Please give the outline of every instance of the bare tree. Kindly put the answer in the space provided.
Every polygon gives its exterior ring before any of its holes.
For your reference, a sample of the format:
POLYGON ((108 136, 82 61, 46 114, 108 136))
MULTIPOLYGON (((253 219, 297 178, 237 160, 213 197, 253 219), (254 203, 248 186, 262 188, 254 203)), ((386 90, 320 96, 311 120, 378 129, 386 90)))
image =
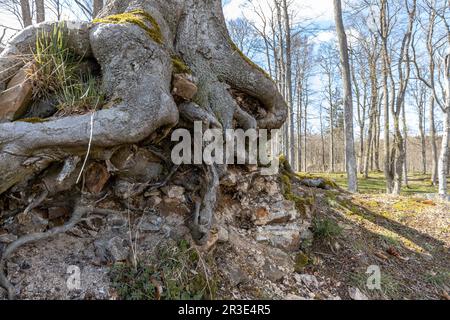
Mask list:
POLYGON ((342 69, 344 93, 344 119, 345 141, 345 145, 346 165, 348 180, 348 190, 351 192, 356 192, 358 188, 357 177, 357 169, 354 144, 353 121, 353 105, 352 92, 351 77, 347 38, 343 22, 341 0, 334 0, 334 7, 336 27, 339 43, 342 69))

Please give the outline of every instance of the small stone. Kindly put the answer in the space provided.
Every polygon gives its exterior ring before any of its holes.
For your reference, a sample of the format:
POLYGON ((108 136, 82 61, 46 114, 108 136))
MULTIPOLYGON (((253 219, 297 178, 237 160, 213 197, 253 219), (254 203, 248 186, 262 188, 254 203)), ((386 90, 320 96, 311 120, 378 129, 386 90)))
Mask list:
POLYGON ((266 262, 263 267, 263 271, 269 280, 273 282, 278 282, 282 280, 284 278, 285 274, 285 273, 276 266, 266 262))
POLYGON ((242 269, 236 266, 231 266, 227 271, 229 277, 228 277, 230 281, 230 284, 234 287, 242 283, 244 283, 248 281, 248 277, 246 275, 242 270, 242 269))
POLYGON ((319 287, 319 283, 317 279, 314 275, 304 274, 296 274, 294 276, 297 282, 302 283, 307 287, 310 289, 315 289, 319 287))
POLYGON ((306 298, 298 296, 299 295, 289 294, 286 297, 285 295, 285 300, 307 300, 306 298))
POLYGON ((161 217, 151 216, 149 217, 143 217, 139 223, 138 222, 139 229, 140 231, 147 232, 158 232, 160 231, 162 226, 163 220, 161 217))
POLYGON ((113 260, 113 262, 124 261, 128 259, 130 249, 129 248, 125 243, 124 239, 121 239, 123 238, 117 236, 109 240, 107 246, 108 251, 110 255, 113 260))
POLYGON ((185 197, 184 192, 185 194, 185 190, 183 187, 173 185, 175 186, 171 186, 163 187, 162 190, 163 192, 168 198, 173 200, 177 200, 181 202, 185 202, 185 197))
POLYGON ((217 233, 210 233, 210 234, 206 243, 202 246, 201 246, 200 250, 204 252, 207 252, 211 250, 215 245, 218 241, 219 237, 217 233))
POLYGON ((5 91, 0 93, 0 122, 16 120, 25 114, 32 100, 32 83, 28 76, 29 70, 33 67, 33 63, 29 63, 21 69, 18 72, 10 81, 5 91))
POLYGON ((350 287, 348 291, 349 293, 350 298, 353 300, 369 300, 367 296, 360 291, 359 288, 351 287, 350 287))
POLYGON ((91 193, 98 194, 101 192, 108 181, 110 177, 110 175, 105 166, 99 163, 93 163, 87 168, 86 173, 85 184, 87 188, 91 193))
POLYGON ((172 94, 181 98, 188 101, 191 101, 197 93, 198 89, 197 86, 184 75, 182 74, 175 74, 174 77, 172 84, 173 86, 172 94))
POLYGON ((7 234, 1 234, 0 237, 0 243, 3 243, 8 244, 13 242, 19 238, 15 235, 10 233, 5 233, 7 234))
POLYGON ((221 226, 218 227, 218 233, 217 231, 218 237, 218 242, 221 243, 225 243, 229 241, 229 233, 227 229, 221 226))

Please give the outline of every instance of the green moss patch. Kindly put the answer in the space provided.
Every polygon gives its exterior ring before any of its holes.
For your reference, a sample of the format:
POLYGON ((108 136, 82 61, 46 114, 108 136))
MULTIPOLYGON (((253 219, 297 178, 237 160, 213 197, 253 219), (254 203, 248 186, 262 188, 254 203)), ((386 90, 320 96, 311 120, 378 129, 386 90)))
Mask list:
POLYGON ((229 39, 229 43, 233 51, 234 51, 239 54, 244 61, 245 61, 252 67, 263 73, 266 78, 272 81, 274 81, 273 80, 269 74, 262 68, 255 63, 243 53, 231 39, 229 39))
POLYGON ((46 122, 49 120, 47 119, 35 117, 32 118, 29 118, 19 119, 16 121, 14 122, 18 122, 35 123, 41 123, 46 122))
POLYGON ((192 74, 192 72, 191 70, 179 56, 174 56, 172 57, 173 73, 178 74, 192 74))
POLYGON ((98 18, 93 20, 93 23, 123 24, 130 23, 138 26, 142 29, 146 31, 149 36, 156 42, 163 45, 163 37, 159 25, 155 19, 148 13, 140 9, 139 9, 119 14, 113 15, 108 16, 104 18, 98 18))

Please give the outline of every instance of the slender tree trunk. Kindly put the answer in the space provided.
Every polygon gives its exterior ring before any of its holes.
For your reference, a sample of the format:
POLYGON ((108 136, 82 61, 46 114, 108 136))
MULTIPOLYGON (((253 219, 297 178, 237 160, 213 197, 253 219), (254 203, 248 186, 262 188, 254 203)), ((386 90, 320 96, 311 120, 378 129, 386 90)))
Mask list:
POLYGON ((419 130, 421 142, 421 154, 422 174, 426 175, 427 171, 426 146, 425 125, 425 98, 422 92, 421 92, 419 97, 418 106, 419 130))
POLYGON ((92 14, 94 19, 95 18, 103 7, 104 3, 103 0, 93 0, 93 9, 92 14))
POLYGON ((320 106, 320 124, 321 142, 321 152, 322 166, 322 170, 324 173, 326 169, 325 152, 325 140, 324 135, 323 116, 323 108, 321 104, 320 106))
POLYGON ((431 179, 433 185, 436 186, 438 185, 438 155, 436 139, 436 135, 435 118, 434 114, 435 106, 435 99, 433 94, 430 98, 429 111, 429 118, 430 136, 431 150, 432 156, 431 179))
POLYGON ((348 181, 348 190, 351 192, 357 192, 358 187, 357 178, 357 169, 354 144, 353 119, 353 107, 352 94, 351 77, 348 50, 347 38, 343 22, 342 15, 341 0, 334 0, 335 18, 340 50, 344 90, 344 120, 345 142, 345 152, 346 166, 348 181))
POLYGON ((29 0, 20 0, 21 12, 22 18, 22 22, 24 27, 30 26, 32 23, 32 18, 31 13, 29 0))
POLYGON ((335 166, 334 147, 334 116, 333 118, 334 109, 332 105, 330 107, 330 119, 329 123, 330 127, 329 144, 329 169, 331 173, 335 173, 335 166))
POLYGON ((409 187, 408 174, 407 150, 408 132, 408 128, 406 123, 405 104, 403 104, 402 111, 402 116, 403 130, 404 138, 403 149, 404 153, 403 166, 403 183, 407 188, 409 187))
POLYGON ((35 0, 36 14, 36 21, 37 23, 44 22, 45 20, 45 9, 44 0, 35 0))
POLYGON ((286 49, 286 87, 287 99, 290 110, 289 127, 289 139, 290 143, 289 148, 290 156, 290 160, 293 167, 296 168, 297 166, 295 162, 295 138, 294 140, 295 132, 294 107, 293 102, 292 77, 292 73, 291 36, 290 15, 289 14, 287 0, 283 0, 282 5, 284 18, 284 22, 286 49))

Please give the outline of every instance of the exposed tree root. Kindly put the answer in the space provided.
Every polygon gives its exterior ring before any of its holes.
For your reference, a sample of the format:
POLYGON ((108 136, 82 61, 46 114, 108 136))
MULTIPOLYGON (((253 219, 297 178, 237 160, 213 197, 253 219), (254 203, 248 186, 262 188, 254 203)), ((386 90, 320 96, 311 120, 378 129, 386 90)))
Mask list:
MULTIPOLYGON (((275 129, 281 127, 287 116, 287 105, 271 79, 239 52, 230 40, 222 12, 220 0, 199 1, 195 0, 131 1, 114 0, 107 3, 95 24, 67 24, 70 46, 81 56, 95 58, 101 67, 103 89, 110 100, 107 108, 96 111, 93 122, 89 114, 66 117, 39 123, 14 122, 0 124, 0 195, 21 182, 34 177, 48 168, 52 163, 66 161, 65 170, 55 182, 65 181, 68 186, 72 182, 65 178, 72 174, 77 164, 65 160, 69 158, 78 159, 85 156, 87 146, 92 142, 91 159, 102 152, 126 145, 148 142, 155 145, 162 141, 179 122, 180 114, 186 122, 202 121, 204 128, 235 129, 275 129), (179 56, 191 71, 198 87, 198 92, 192 102, 186 102, 176 106, 172 93, 173 55, 179 56), (257 100, 263 112, 257 115, 253 111, 239 105, 230 92, 231 87, 257 100), (146 18, 136 23, 126 21, 117 23, 107 16, 133 12, 137 9, 145 14, 146 18)), ((204 166, 204 184, 200 193, 191 195, 196 203, 191 227, 195 241, 205 242, 208 238, 216 203, 220 177, 226 172, 226 166, 204 166)), ((53 24, 43 25, 29 28, 17 36, 0 56, 0 92, 8 80, 24 63, 16 61, 19 55, 30 54, 29 48, 33 48, 38 30, 51 28, 53 24)), ((148 189, 160 188, 169 182, 177 168, 175 166, 167 177, 157 184, 143 183, 126 196, 138 196, 148 189)), ((67 227, 49 231, 48 235, 38 234, 24 243, 50 237, 55 232, 61 233, 76 224, 83 209, 77 208, 67 227)), ((168 158, 161 151, 149 150, 168 165, 168 158)), ((109 158, 102 157, 111 173, 116 171, 109 158)), ((29 210, 37 203, 31 203, 29 210)))
POLYGON ((4 288, 7 291, 8 299, 13 300, 15 297, 15 289, 8 279, 5 273, 6 263, 8 259, 16 250, 25 245, 56 236, 56 235, 68 232, 80 222, 86 214, 91 213, 102 215, 116 214, 118 212, 112 210, 86 207, 79 204, 75 208, 70 220, 62 226, 56 227, 44 232, 28 234, 16 240, 7 246, 2 255, 0 262, 0 286, 4 288))
POLYGON ((192 224, 190 226, 193 238, 199 245, 206 243, 212 223, 213 215, 217 200, 217 196, 219 185, 219 179, 216 167, 213 165, 208 165, 205 170, 205 180, 204 193, 202 198, 195 201, 195 207, 192 224))

